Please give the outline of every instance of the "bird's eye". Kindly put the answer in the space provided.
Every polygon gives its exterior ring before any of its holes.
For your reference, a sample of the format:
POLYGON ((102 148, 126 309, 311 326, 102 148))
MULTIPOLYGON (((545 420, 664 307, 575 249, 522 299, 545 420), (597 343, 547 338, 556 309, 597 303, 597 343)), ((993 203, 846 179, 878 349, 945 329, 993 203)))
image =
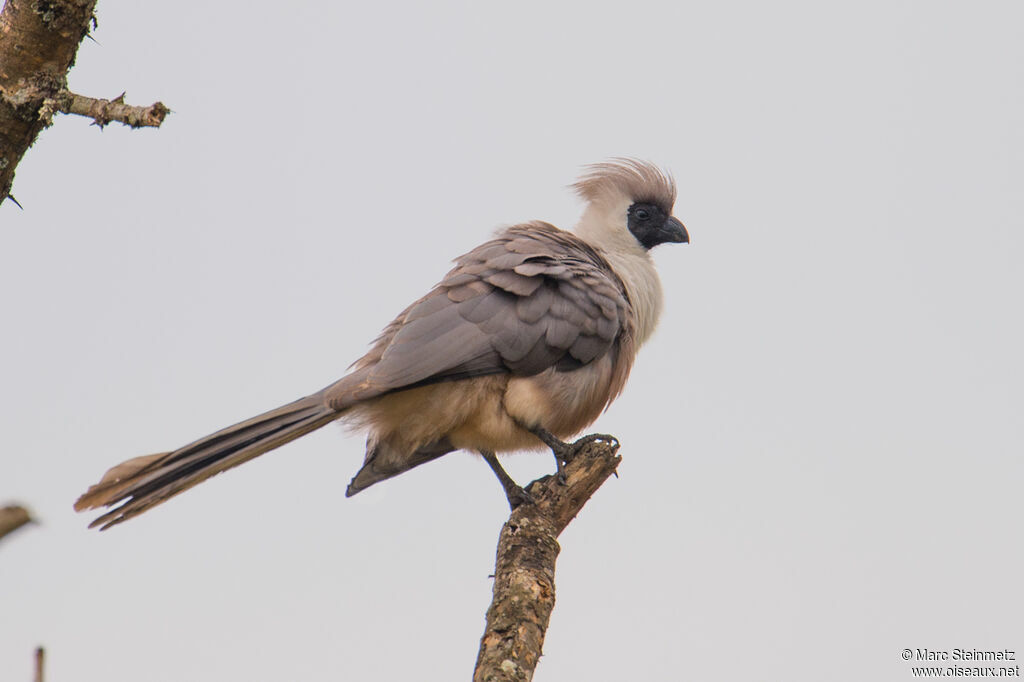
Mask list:
POLYGON ((650 218, 650 213, 646 209, 640 208, 634 212, 635 217, 639 220, 646 220, 650 218))

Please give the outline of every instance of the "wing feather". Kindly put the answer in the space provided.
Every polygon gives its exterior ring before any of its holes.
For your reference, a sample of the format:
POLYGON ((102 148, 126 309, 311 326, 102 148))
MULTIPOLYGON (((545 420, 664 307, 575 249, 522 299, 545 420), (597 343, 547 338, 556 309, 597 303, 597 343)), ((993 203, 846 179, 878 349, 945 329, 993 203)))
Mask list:
POLYGON ((509 228, 495 238, 456 260, 456 267, 427 296, 411 306, 385 330, 371 351, 354 366, 366 371, 364 384, 378 394, 434 382, 498 373, 533 375, 553 367, 562 372, 577 369, 631 340, 635 323, 622 283, 601 254, 574 235, 540 222, 509 228))
POLYGON ((532 296, 519 297, 515 305, 515 313, 521 321, 528 323, 533 323, 539 320, 548 313, 554 300, 554 287, 549 285, 540 287, 532 296))
POLYGON ((513 270, 498 270, 493 273, 488 275, 483 278, 485 282, 521 297, 528 297, 536 291, 544 282, 543 277, 529 276, 525 276, 517 273, 513 270))

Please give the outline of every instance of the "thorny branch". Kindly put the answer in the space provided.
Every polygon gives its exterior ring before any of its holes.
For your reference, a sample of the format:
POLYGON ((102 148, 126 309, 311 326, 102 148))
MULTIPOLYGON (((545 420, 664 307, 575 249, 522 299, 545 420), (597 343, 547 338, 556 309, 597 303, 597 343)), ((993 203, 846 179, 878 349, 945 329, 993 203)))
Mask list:
POLYGON ((146 107, 124 104, 124 93, 112 100, 91 98, 65 91, 59 110, 64 113, 80 115, 94 119, 95 124, 102 127, 113 121, 116 121, 133 128, 144 127, 159 127, 170 110, 159 101, 146 107))
POLYGON ((94 13, 96 0, 6 0, 0 16, 0 202, 9 197, 16 167, 42 130, 52 124, 53 114, 58 112, 88 116, 101 127, 114 120, 133 127, 159 126, 169 111, 160 101, 144 108, 125 104, 122 96, 112 100, 96 99, 71 93, 67 87, 67 72, 73 66, 80 42, 96 24, 94 13))

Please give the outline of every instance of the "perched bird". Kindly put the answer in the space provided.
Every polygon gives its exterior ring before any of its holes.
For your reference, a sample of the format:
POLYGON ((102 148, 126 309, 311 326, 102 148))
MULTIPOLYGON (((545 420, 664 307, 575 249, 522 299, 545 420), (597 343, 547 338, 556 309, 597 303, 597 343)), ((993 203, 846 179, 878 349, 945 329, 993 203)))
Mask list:
POLYGON ((587 437, 572 444, 562 442, 589 426, 622 391, 638 349, 653 333, 662 309, 662 287, 648 250, 662 243, 690 241, 684 225, 671 214, 677 190, 671 177, 648 163, 626 158, 590 166, 573 187, 587 205, 573 233, 539 221, 512 226, 455 261, 456 266, 428 293, 397 316, 343 378, 312 395, 221 430, 174 451, 134 458, 114 467, 75 502, 76 510, 115 507, 90 524, 104 529, 129 519, 213 476, 339 419, 368 431, 365 462, 346 490, 347 496, 460 448, 480 453, 498 477, 513 508, 530 498, 500 466, 495 453, 551 447, 560 472, 587 437))

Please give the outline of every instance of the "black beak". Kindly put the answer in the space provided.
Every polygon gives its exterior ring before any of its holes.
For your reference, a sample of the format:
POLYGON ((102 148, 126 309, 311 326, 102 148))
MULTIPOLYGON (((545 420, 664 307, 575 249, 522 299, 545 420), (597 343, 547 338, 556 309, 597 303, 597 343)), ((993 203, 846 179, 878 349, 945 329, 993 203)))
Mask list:
POLYGON ((661 229, 662 235, 662 242, 689 243, 689 235, 684 225, 676 217, 670 216, 665 222, 661 229))

